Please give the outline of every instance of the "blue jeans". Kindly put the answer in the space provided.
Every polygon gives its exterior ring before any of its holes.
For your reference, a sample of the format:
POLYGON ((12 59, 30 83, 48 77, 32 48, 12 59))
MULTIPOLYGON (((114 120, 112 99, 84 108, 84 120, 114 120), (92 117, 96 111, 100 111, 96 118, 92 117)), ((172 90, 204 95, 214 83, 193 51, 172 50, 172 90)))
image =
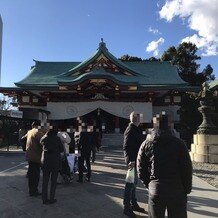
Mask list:
POLYGON ((134 183, 126 183, 125 185, 124 196, 123 205, 124 203, 124 208, 129 209, 131 208, 131 206, 137 205, 136 192, 136 187, 138 179, 136 169, 135 170, 135 176, 134 183))

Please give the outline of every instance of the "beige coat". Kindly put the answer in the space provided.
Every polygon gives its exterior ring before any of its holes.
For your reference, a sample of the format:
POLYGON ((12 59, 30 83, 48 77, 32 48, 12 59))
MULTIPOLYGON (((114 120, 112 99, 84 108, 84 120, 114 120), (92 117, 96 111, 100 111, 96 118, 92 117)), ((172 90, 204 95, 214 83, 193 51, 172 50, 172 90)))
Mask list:
POLYGON ((26 157, 27 161, 35 162, 36 163, 40 163, 41 161, 42 150, 42 146, 40 144, 40 140, 44 134, 42 134, 44 133, 36 128, 32 128, 34 129, 29 130, 26 135, 27 139, 26 146, 26 157))

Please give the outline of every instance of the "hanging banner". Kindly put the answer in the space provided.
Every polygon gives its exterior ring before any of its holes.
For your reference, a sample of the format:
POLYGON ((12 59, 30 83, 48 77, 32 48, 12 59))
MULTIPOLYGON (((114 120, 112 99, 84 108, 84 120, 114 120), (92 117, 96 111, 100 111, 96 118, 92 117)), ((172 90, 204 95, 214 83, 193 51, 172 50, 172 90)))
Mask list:
POLYGON ((151 122, 152 118, 152 104, 149 102, 120 102, 98 101, 94 101, 92 102, 48 102, 47 105, 47 110, 50 111, 49 119, 55 120, 64 119, 68 119, 80 117, 93 111, 99 108, 107 112, 116 116, 128 119, 131 112, 135 111, 136 112, 142 114, 143 118, 143 122, 151 122))

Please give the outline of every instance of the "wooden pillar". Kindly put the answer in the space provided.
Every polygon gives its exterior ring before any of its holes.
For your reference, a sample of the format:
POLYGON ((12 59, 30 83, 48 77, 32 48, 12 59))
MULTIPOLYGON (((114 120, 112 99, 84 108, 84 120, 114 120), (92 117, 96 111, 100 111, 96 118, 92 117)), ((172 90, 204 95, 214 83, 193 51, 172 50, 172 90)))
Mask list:
POLYGON ((120 122, 119 117, 115 116, 115 133, 120 133, 120 122))

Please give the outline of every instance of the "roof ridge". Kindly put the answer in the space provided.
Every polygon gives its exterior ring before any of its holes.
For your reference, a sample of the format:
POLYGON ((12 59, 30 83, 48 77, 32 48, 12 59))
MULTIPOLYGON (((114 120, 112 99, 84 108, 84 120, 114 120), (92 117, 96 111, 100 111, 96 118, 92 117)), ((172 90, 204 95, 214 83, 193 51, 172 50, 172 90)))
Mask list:
POLYGON ((83 61, 46 61, 36 60, 34 59, 32 60, 36 63, 80 63, 83 61))
POLYGON ((137 72, 131 68, 114 56, 109 52, 106 46, 106 43, 102 41, 104 40, 102 38, 101 41, 99 44, 99 46, 94 54, 87 59, 76 66, 70 70, 66 74, 66 76, 71 75, 76 72, 80 71, 81 69, 86 67, 87 66, 96 59, 102 54, 111 61, 117 66, 124 69, 126 71, 131 72, 131 74, 135 75, 139 75, 141 74, 137 72))

